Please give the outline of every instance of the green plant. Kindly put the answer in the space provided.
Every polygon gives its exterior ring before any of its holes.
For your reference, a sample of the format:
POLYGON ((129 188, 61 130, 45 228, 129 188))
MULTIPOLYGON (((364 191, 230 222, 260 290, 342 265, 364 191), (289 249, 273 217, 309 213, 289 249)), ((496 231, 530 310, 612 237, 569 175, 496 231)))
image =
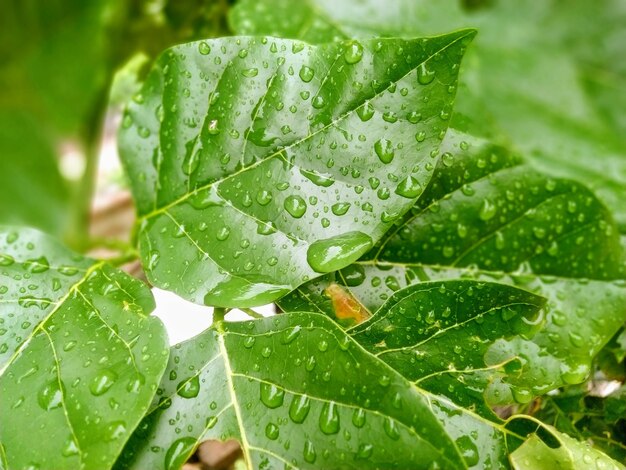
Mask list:
MULTIPOLYGON (((97 27, 124 31, 129 18, 161 37, 163 47, 179 40, 199 39, 166 49, 157 59, 125 109, 118 135, 119 149, 138 213, 133 237, 109 260, 94 260, 72 251, 38 230, 7 225, 0 228, 0 468, 180 468, 203 439, 238 439, 248 468, 582 468, 624 468, 624 385, 605 397, 591 390, 599 380, 624 381, 626 281, 624 246, 624 147, 617 137, 624 118, 607 100, 614 82, 584 79, 589 115, 576 108, 550 110, 552 82, 536 91, 514 73, 516 67, 539 74, 566 34, 520 40, 537 23, 559 33, 559 6, 527 7, 533 20, 502 40, 509 8, 474 2, 357 2, 242 0, 228 12, 234 37, 198 38, 222 34, 219 13, 213 28, 167 3, 157 21, 140 8, 101 2, 115 13, 97 27), (170 348, 147 285, 118 268, 139 258, 149 283, 213 310, 213 326, 192 339, 170 348), (243 322, 225 322, 225 314, 236 307, 257 318, 254 307, 275 301, 283 313, 243 322), (472 53, 473 28, 432 35, 472 23, 486 30, 486 42, 472 53), (513 48, 516 66, 503 64, 513 48), (512 68, 496 79, 492 76, 500 66, 512 68), (467 51, 470 65, 460 66, 467 51)), ((29 183, 29 158, 40 158, 54 169, 53 136, 78 136, 89 157, 84 178, 76 183, 80 200, 69 210, 71 191, 52 169, 48 206, 27 199, 19 211, 0 211, 3 222, 34 224, 64 238, 80 252, 90 246, 85 227, 93 184, 94 156, 106 100, 92 85, 80 91, 92 97, 93 109, 72 111, 43 133, 39 105, 24 109, 23 118, 6 118, 13 137, 0 139, 0 149, 13 158, 23 158, 22 174, 29 183), (37 135, 25 148, 19 135, 37 135), (68 225, 57 214, 73 212, 68 225)), ((621 77, 620 66, 580 48, 559 71, 573 81, 569 65, 621 77)), ((103 89, 129 51, 121 43, 110 47, 103 89)), ((74 6, 77 22, 84 26, 95 10, 74 6)), ((40 90, 41 102, 56 108, 55 91, 40 90)), ((625 12, 608 0, 603 7, 617 17, 625 12)), ((6 66, 19 75, 22 65, 6 66)))

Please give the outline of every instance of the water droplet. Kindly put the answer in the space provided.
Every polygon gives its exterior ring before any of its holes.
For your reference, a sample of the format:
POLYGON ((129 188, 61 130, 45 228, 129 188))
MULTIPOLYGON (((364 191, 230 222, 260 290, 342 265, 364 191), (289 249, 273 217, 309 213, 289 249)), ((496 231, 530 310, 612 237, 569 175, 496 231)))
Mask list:
POLYGON ((256 68, 247 68, 249 69, 245 69, 241 72, 244 77, 250 78, 254 77, 258 75, 258 69, 256 68))
POLYGON ((361 408, 358 408, 354 410, 352 418, 352 422, 355 427, 360 428, 364 426, 366 418, 365 411, 365 410, 361 408))
POLYGON ((301 218, 305 213, 307 209, 307 205, 305 201, 302 197, 298 196, 291 195, 286 198, 284 202, 284 208, 292 217, 297 218, 301 218))
POLYGON ((195 374, 195 376, 178 384, 177 391, 178 395, 184 398, 188 399, 197 397, 199 393, 200 387, 199 376, 195 374))
POLYGON ((186 461, 188 457, 192 452, 195 446, 198 441, 194 438, 190 437, 185 437, 175 441, 167 450, 164 462, 166 470, 172 470, 181 468, 186 461))
POLYGON ((230 230, 227 226, 222 226, 218 231, 216 235, 217 240, 221 241, 225 241, 229 236, 230 234, 230 230))
POLYGON ((315 462, 316 458, 316 453, 315 448, 313 444, 310 440, 306 440, 305 443, 303 452, 303 456, 306 462, 313 464, 315 462))
POLYGON ((40 391, 38 395, 38 403, 42 409, 48 411, 57 408, 61 406, 63 401, 63 392, 57 380, 53 380, 45 385, 40 391))
POLYGON ((297 326, 293 327, 286 330, 285 331, 282 336, 281 341, 282 344, 289 344, 293 342, 299 335, 301 331, 301 326, 297 326))
POLYGON ((484 221, 488 221, 494 217, 497 211, 496 206, 488 199, 484 199, 481 206, 479 213, 479 218, 484 221))
POLYGON ((418 197, 422 191, 422 187, 418 180, 409 175, 403 180, 399 183, 395 191, 395 193, 403 197, 411 199, 418 197))
POLYGON ((272 440, 276 440, 279 436, 280 431, 277 425, 273 423, 268 423, 265 429, 265 434, 268 439, 272 440))
POLYGON ((373 445, 365 443, 359 445, 357 452, 357 457, 359 458, 366 459, 370 457, 372 455, 373 451, 373 445))
POLYGON ((325 106, 326 103, 324 97, 320 95, 316 95, 318 96, 315 96, 312 102, 312 106, 316 109, 320 109, 325 106))
POLYGON ((305 65, 303 65, 300 70, 299 72, 299 76, 302 81, 306 83, 310 82, 313 78, 315 73, 313 69, 305 65))
POLYGON ((284 390, 276 386, 276 385, 264 382, 261 382, 260 387, 260 395, 262 403, 269 408, 277 408, 283 404, 284 396, 284 390))
POLYGON ((374 108, 369 101, 367 101, 356 110, 357 114, 361 120, 361 121, 365 122, 369 120, 373 117, 374 113, 374 108))
POLYGON ((201 41, 198 46, 198 49, 201 55, 207 55, 211 52, 211 48, 207 42, 203 41, 201 41))
POLYGON ((467 467, 473 467, 479 463, 479 455, 478 450, 476 446, 469 435, 465 435, 460 437, 455 440, 457 446, 462 456, 466 463, 467 467))
POLYGON ((117 379, 117 374, 111 370, 107 369, 103 369, 99 374, 95 376, 91 382, 90 386, 90 390, 93 395, 98 396, 102 395, 108 391, 114 384, 117 379))
POLYGON ((321 431, 325 434, 336 434, 339 430, 340 423, 339 422, 339 416, 335 402, 325 402, 322 409, 319 419, 319 426, 321 431))
POLYGON ((332 185, 335 181, 330 175, 326 175, 311 171, 305 170, 300 170, 300 173, 312 182, 318 186, 324 187, 328 187, 332 185))
POLYGON ((305 395, 294 395, 290 405, 289 413, 290 419, 295 423, 302 423, 306 418, 310 410, 310 399, 305 395))
POLYGON ((418 66, 417 71, 417 75, 418 83, 422 85, 428 85, 434 80, 435 76, 435 72, 427 69, 425 61, 418 66))
POLYGON ((337 216, 341 216, 347 213, 351 205, 350 203, 335 203, 331 208, 332 213, 337 216))
POLYGON ((349 64, 353 64, 357 63, 362 59, 363 53, 363 48, 361 44, 357 41, 353 41, 348 44, 344 53, 344 57, 345 61, 349 64))
POLYGON ((390 163, 394 157, 394 153, 393 144, 388 140, 383 138, 379 140, 374 144, 374 148, 375 152, 381 161, 386 164, 390 163))
POLYGON ((399 430, 398 432, 396 421, 389 417, 388 417, 384 420, 383 425, 383 427, 386 434, 391 438, 395 440, 396 440, 400 437, 399 430))
POLYGON ((272 199, 272 194, 269 190, 261 189, 263 190, 259 190, 257 194, 256 199, 259 204, 263 206, 267 205, 272 199))
POLYGON ((370 249, 372 245, 372 239, 365 233, 358 231, 353 231, 333 237, 316 241, 311 244, 307 251, 307 260, 312 269, 320 273, 336 271, 355 261, 370 249))

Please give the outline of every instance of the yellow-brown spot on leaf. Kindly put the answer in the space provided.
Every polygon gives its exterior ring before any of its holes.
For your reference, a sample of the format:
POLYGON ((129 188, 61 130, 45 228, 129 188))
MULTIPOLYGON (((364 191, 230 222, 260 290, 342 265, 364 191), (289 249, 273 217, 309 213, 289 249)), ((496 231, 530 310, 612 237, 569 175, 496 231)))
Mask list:
POLYGON ((324 293, 331 299, 335 316, 340 320, 349 320, 350 323, 359 324, 368 319, 371 315, 367 308, 360 303, 347 289, 335 283, 331 283, 325 290, 324 293))

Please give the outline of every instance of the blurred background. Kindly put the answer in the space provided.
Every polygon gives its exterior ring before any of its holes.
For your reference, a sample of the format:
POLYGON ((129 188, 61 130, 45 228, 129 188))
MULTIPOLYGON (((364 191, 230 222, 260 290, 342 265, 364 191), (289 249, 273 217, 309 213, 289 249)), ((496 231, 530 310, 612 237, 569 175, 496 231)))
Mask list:
MULTIPOLYGON (((76 250, 98 257, 121 256, 130 248, 135 212, 117 153, 116 136, 124 103, 134 98, 155 56, 171 45, 192 40, 236 34, 269 35, 297 38, 314 43, 351 37, 435 35, 463 27, 477 27, 479 34, 464 60, 451 127, 518 150, 539 169, 552 174, 577 179, 590 186, 612 212, 623 234, 626 229, 626 1, 620 0, 301 0, 3 0, 0 7, 0 224, 29 225, 55 235, 76 250)), ((159 317, 166 323, 172 344, 187 338, 211 324, 207 308, 190 304, 169 293, 156 290, 159 317)), ((143 276, 137 262, 124 267, 134 275, 143 276)), ((263 314, 272 314, 273 306, 262 309, 263 314)))

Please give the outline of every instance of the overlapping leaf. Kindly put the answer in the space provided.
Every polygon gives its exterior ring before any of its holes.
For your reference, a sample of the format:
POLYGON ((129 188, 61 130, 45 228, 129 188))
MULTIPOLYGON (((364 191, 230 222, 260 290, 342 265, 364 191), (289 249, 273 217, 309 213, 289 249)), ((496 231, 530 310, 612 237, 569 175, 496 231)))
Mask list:
POLYGON ((576 470, 582 468, 591 468, 617 470, 624 469, 625 467, 592 447, 588 444, 574 439, 547 426, 546 427, 557 442, 555 447, 550 446, 536 435, 532 436, 514 452, 511 455, 512 468, 516 470, 550 470, 555 468, 567 470, 576 470))
MULTIPOLYGON (((618 232, 607 211, 588 190, 576 183, 545 177, 520 164, 519 160, 500 149, 478 140, 460 139, 452 133, 443 149, 444 155, 429 186, 413 211, 364 260, 302 287, 279 302, 284 310, 314 310, 337 316, 332 300, 326 294, 329 285, 336 284, 347 290, 371 312, 377 311, 396 290, 413 284, 462 278, 502 283, 520 287, 548 299, 545 326, 531 339, 516 337, 498 342, 490 352, 501 362, 518 359, 522 366, 506 376, 506 386, 493 389, 488 398, 493 403, 508 402, 514 397, 507 386, 513 386, 517 400, 524 401, 566 383, 581 383, 589 373, 591 360, 623 324, 625 316, 626 287, 623 281, 613 280, 622 276, 621 251, 618 232)), ((442 309, 433 313, 435 321, 444 317, 446 310, 442 309)))
POLYGON ((540 168, 557 176, 575 178, 590 185, 614 213, 621 228, 626 226, 626 215, 622 201, 626 198, 626 145, 622 137, 624 126, 622 99, 626 74, 622 62, 616 59, 626 36, 626 11, 620 1, 577 2, 565 10, 560 2, 483 2, 473 12, 460 7, 473 3, 452 0, 435 2, 408 0, 393 2, 357 1, 338 3, 326 0, 312 0, 296 3, 281 0, 241 1, 231 12, 231 25, 238 34, 269 34, 318 42, 355 37, 359 38, 386 35, 409 37, 432 33, 446 27, 478 27, 480 34, 463 73, 457 109, 460 113, 453 121, 453 127, 510 141, 540 168))
MULTIPOLYGON (((420 283, 400 290, 389 299, 370 320, 351 329, 349 333, 368 350, 400 372, 408 379, 435 393, 452 397, 456 402, 467 407, 480 407, 485 403, 480 394, 494 381, 497 374, 514 373, 520 366, 507 350, 503 356, 499 345, 516 337, 531 339, 545 322, 543 309, 546 299, 514 287, 493 283, 483 283, 472 280, 455 280, 453 281, 420 283)), ((525 401, 531 397, 526 389, 514 389, 518 401, 525 401)), ((480 414, 488 416, 491 412, 483 407, 480 414)))
POLYGON ((346 42, 317 47, 298 42, 269 38, 230 38, 186 44, 170 49, 161 56, 135 102, 128 108, 120 135, 121 153, 130 178, 140 217, 139 244, 149 279, 157 286, 170 289, 195 302, 221 306, 247 306, 269 302, 322 272, 329 272, 355 261, 410 207, 430 179, 450 114, 459 62, 473 31, 468 30, 432 38, 408 40, 384 39, 361 42, 346 42))
POLYGON ((489 465, 506 466, 507 433, 502 425, 480 419, 470 411, 456 406, 446 398, 421 390, 366 351, 324 315, 301 313, 236 324, 222 323, 191 340, 173 347, 169 366, 151 409, 118 463, 118 468, 179 468, 199 442, 208 439, 239 439, 249 468, 419 468, 439 465, 443 468, 484 468, 489 465))
POLYGON ((167 342, 164 330, 158 319, 146 315, 155 307, 150 292, 142 283, 111 267, 73 254, 46 236, 33 230, 0 228, 0 397, 0 461, 2 468, 110 468, 133 430, 149 406, 167 361, 167 342))

